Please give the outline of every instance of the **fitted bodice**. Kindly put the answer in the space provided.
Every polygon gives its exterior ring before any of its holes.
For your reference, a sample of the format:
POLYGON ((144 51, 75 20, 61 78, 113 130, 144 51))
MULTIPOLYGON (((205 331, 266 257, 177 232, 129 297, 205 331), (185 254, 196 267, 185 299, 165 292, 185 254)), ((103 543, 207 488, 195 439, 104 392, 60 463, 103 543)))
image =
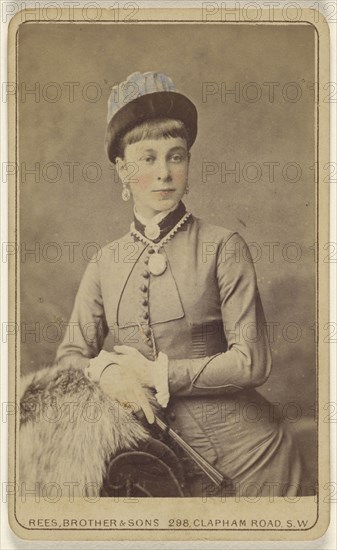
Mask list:
POLYGON ((149 358, 161 350, 173 358, 188 356, 193 357, 202 357, 227 350, 227 344, 223 329, 217 273, 218 253, 206 254, 205 243, 200 237, 199 221, 191 218, 179 231, 160 251, 166 258, 167 268, 163 274, 158 276, 150 274, 147 264, 151 247, 136 240, 129 234, 119 242, 119 262, 108 246, 104 251, 100 264, 102 287, 102 295, 108 327, 113 333, 115 341, 136 347, 149 358))

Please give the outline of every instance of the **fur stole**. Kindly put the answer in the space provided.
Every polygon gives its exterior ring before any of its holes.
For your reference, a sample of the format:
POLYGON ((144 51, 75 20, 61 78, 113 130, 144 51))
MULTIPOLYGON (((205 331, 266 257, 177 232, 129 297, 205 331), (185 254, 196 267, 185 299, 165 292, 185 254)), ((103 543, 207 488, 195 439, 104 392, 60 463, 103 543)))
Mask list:
POLYGON ((109 457, 123 450, 130 450, 148 438, 148 432, 139 420, 129 410, 122 407, 102 391, 98 383, 88 380, 81 369, 52 366, 21 378, 20 422, 19 456, 20 472, 20 486, 28 491, 33 489, 42 494, 49 488, 64 491, 71 484, 74 496, 97 496, 102 485, 109 457))

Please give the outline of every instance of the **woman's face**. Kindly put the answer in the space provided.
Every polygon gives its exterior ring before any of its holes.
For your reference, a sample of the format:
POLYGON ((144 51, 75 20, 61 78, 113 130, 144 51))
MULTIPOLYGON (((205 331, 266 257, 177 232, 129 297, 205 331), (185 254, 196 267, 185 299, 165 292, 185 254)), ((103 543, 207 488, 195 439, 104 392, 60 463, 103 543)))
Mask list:
POLYGON ((160 212, 173 208, 184 195, 188 179, 189 155, 185 138, 179 138, 153 139, 146 139, 136 143, 127 145, 125 149, 124 159, 118 159, 116 164, 120 178, 130 189, 137 211, 145 217, 149 218, 160 212))

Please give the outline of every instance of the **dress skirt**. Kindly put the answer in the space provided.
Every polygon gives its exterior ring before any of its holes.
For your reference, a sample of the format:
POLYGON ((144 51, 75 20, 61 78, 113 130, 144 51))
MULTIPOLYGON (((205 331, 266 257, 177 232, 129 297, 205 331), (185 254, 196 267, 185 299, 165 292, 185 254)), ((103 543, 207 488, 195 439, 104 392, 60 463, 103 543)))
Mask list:
MULTIPOLYGON (((248 390, 234 394, 204 398, 174 399, 168 408, 167 417, 171 427, 176 431, 201 455, 231 482, 232 488, 231 493, 237 496, 253 498, 266 497, 272 498, 277 496, 294 497, 301 493, 301 462, 299 452, 290 427, 280 419, 274 405, 270 403, 255 390, 248 390)), ((220 496, 209 479, 198 475, 189 485, 191 496, 220 496)))

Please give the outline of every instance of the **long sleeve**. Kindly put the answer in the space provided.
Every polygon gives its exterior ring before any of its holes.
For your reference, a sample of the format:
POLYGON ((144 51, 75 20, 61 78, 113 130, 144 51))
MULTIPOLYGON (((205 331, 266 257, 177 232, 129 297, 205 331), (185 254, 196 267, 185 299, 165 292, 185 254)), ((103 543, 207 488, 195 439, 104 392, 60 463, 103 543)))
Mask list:
POLYGON ((97 262, 92 261, 88 265, 84 274, 77 293, 71 317, 65 328, 63 341, 57 350, 56 361, 64 366, 69 366, 86 367, 90 359, 97 356, 103 347, 104 340, 108 332, 108 328, 105 316, 100 283, 98 266, 97 262))
POLYGON ((234 233, 218 251, 216 280, 219 288, 219 296, 223 328, 227 343, 227 351, 208 357, 193 359, 173 359, 169 361, 169 384, 170 394, 179 396, 188 395, 208 395, 254 387, 262 384, 268 378, 271 368, 271 355, 266 328, 265 319, 257 285, 254 267, 246 244, 240 235, 234 233))

